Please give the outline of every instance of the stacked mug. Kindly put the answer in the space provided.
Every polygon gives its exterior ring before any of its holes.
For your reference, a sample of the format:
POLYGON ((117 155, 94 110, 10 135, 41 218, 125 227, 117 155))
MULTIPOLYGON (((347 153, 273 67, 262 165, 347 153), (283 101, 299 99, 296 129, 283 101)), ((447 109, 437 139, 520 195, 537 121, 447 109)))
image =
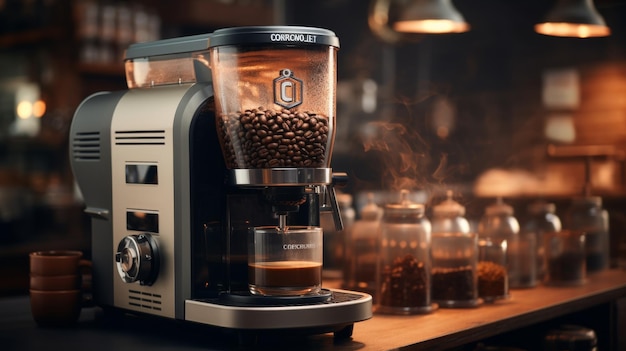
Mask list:
POLYGON ((31 311, 34 319, 39 326, 62 327, 72 325, 77 321, 83 306, 87 306, 90 302, 91 278, 91 262, 83 258, 82 252, 69 250, 56 250, 54 251, 38 251, 29 253, 30 271, 30 299, 31 311))

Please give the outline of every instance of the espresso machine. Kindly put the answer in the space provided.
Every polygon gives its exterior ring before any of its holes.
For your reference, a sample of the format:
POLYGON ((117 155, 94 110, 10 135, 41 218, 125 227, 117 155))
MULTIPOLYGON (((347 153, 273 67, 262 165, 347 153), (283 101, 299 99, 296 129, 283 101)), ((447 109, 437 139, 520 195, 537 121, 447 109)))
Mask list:
MULTIPOLYGON (((268 292, 251 283, 251 275, 270 281, 270 273, 259 275, 249 266, 256 242, 251 233, 262 228, 281 233, 280 239, 288 237, 293 227, 312 233, 319 232, 320 211, 331 211, 341 227, 334 187, 346 182, 346 175, 335 173, 329 168, 335 132, 336 54, 340 43, 332 31, 317 28, 288 26, 222 28, 213 33, 134 44, 126 50, 125 65, 128 90, 96 93, 85 99, 77 109, 70 129, 70 157, 72 169, 86 205, 85 211, 91 218, 94 302, 105 309, 187 321, 245 332, 296 330, 318 334, 332 332, 337 337, 350 337, 355 323, 372 317, 372 297, 364 293, 321 287, 321 262, 309 273, 320 282, 308 291, 282 290, 281 285, 301 285, 279 272, 272 277, 280 283, 268 292)), ((279 244, 274 250, 316 249, 316 243, 279 244)))

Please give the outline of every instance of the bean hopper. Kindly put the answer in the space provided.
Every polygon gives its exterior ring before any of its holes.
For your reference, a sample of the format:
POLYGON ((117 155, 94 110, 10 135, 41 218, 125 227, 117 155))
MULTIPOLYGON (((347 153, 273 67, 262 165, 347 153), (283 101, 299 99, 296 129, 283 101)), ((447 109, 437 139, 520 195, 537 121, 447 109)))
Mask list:
MULTIPOLYGON (((309 27, 271 26, 228 28, 206 34, 134 44, 127 49, 125 61, 128 90, 93 94, 81 103, 74 116, 70 133, 70 155, 72 167, 86 204, 85 212, 91 216, 95 302, 103 308, 164 317, 253 333, 282 329, 319 333, 333 332, 337 338, 351 336, 354 323, 371 318, 372 300, 369 294, 321 287, 318 283, 304 290, 281 290, 280 284, 299 286, 299 282, 283 282, 269 290, 258 289, 250 278, 263 279, 249 264, 263 262, 263 250, 255 250, 254 231, 278 231, 285 237, 293 230, 320 234, 320 211, 332 211, 341 226, 333 188, 345 181, 346 175, 333 173, 330 166, 335 130, 336 53, 340 44, 332 31, 309 27)), ((313 250, 319 243, 295 242, 273 246, 273 250, 313 250)), ((308 276, 321 279, 321 259, 308 276)), ((279 281, 285 276, 278 272, 279 281)))

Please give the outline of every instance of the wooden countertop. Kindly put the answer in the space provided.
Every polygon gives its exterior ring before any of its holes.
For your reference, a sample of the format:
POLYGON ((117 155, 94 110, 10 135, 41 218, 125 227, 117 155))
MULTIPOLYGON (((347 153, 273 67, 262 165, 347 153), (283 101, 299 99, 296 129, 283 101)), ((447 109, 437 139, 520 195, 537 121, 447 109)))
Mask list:
POLYGON ((364 345, 363 350, 389 350, 402 348, 411 349, 443 350, 476 341, 584 309, 622 297, 626 297, 626 270, 609 270, 589 276, 586 284, 575 287, 560 287, 538 286, 534 288, 521 290, 512 290, 510 299, 491 304, 484 304, 476 308, 468 309, 440 309, 428 315, 394 316, 376 314, 369 320, 355 324, 353 340, 364 345))
MULTIPOLYGON (((313 351, 328 350, 354 351, 385 350, 448 350, 459 346, 472 345, 486 338, 528 327, 579 311, 585 311, 626 296, 626 270, 609 270, 589 277, 587 284, 576 287, 553 287, 539 286, 535 288, 522 290, 511 290, 511 299, 494 304, 486 304, 470 309, 439 309, 429 315, 397 316, 375 314, 370 320, 355 323, 352 339, 334 342, 332 334, 312 335, 304 337, 288 331, 281 331, 270 336, 263 335, 261 349, 313 351)), ((128 316, 113 320, 102 318, 100 308, 83 309, 79 323, 75 327, 64 329, 38 328, 31 316, 28 295, 0 299, 0 345, 2 350, 39 350, 59 347, 69 350, 88 348, 93 351, 107 351, 119 349, 130 350, 221 351, 244 350, 230 332, 200 325, 136 316, 128 316)), ((325 287, 332 288, 334 283, 324 281, 325 287)))

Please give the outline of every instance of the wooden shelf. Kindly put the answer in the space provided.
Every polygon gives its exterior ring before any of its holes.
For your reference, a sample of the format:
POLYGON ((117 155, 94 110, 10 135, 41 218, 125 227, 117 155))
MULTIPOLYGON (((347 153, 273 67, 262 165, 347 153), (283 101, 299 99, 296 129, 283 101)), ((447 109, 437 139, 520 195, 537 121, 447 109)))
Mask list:
MULTIPOLYGON (((626 296, 626 270, 610 270, 590 276, 586 285, 575 287, 556 287, 540 286, 531 289, 513 290, 510 299, 493 304, 486 304, 474 309, 440 309, 429 315, 404 316, 376 315, 371 319, 354 325, 353 341, 364 345, 364 350, 385 350, 402 349, 431 350, 445 350, 475 342, 494 336, 579 311, 626 296)), ((340 346, 332 347, 333 350, 353 350, 354 344, 348 344, 345 348, 340 346)))
POLYGON ((51 27, 49 28, 40 28, 25 30, 8 34, 0 34, 0 48, 9 48, 20 45, 36 44, 50 40, 57 39, 62 39, 66 33, 64 29, 57 27, 51 27))

